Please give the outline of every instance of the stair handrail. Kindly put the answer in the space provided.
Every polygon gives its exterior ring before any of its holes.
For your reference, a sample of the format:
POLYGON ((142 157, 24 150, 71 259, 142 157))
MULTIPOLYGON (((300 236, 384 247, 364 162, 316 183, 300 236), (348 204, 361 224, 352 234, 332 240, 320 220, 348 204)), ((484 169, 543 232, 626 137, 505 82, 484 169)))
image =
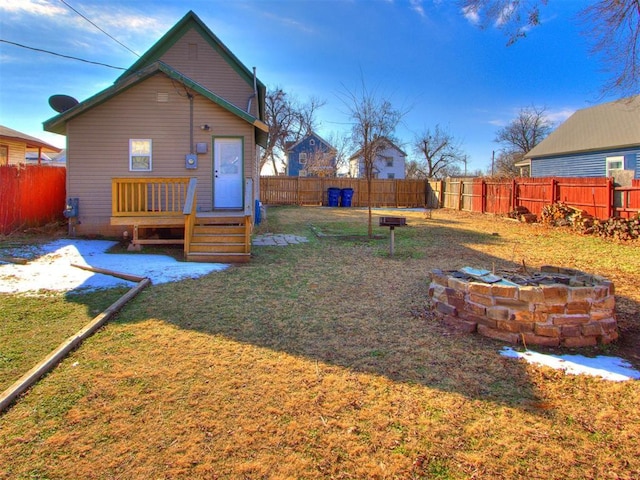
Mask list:
POLYGON ((193 177, 189 180, 183 211, 184 216, 185 214, 185 223, 184 254, 186 258, 190 251, 190 247, 197 210, 196 192, 197 182, 197 178, 193 177))

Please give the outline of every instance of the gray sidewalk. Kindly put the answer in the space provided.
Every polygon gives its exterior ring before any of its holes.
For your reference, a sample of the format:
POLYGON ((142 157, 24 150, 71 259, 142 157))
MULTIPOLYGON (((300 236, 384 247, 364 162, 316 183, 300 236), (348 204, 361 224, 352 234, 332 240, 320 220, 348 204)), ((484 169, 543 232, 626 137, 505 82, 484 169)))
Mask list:
POLYGON ((308 242, 307 238, 299 236, 286 234, 274 234, 266 233, 268 234, 259 235, 255 236, 252 241, 252 245, 257 246, 285 246, 295 244, 305 243, 308 242))

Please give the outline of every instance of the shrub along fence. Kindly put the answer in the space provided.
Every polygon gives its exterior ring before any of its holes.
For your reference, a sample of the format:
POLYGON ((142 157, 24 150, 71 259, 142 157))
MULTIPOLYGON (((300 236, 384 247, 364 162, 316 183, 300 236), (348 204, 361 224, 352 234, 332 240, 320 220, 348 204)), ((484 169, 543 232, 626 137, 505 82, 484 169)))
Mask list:
POLYGON ((60 167, 29 165, 9 165, 0 167, 0 233, 7 234, 21 227, 32 227, 63 219, 63 212, 66 201, 66 168, 60 167))
MULTIPOLYGON (((599 219, 614 217, 629 218, 640 213, 640 180, 633 180, 632 185, 623 187, 615 186, 612 178, 596 178, 550 177, 538 178, 492 179, 475 177, 471 178, 451 178, 441 181, 386 179, 375 179, 372 183, 371 202, 373 207, 410 207, 443 208, 486 213, 507 214, 519 207, 525 207, 533 214, 539 216, 546 205, 562 202, 579 209, 599 219)), ((261 201, 267 205, 326 205, 328 188, 352 188, 354 192, 351 205, 355 207, 367 206, 367 183, 365 179, 341 178, 279 177, 260 177, 261 201)))

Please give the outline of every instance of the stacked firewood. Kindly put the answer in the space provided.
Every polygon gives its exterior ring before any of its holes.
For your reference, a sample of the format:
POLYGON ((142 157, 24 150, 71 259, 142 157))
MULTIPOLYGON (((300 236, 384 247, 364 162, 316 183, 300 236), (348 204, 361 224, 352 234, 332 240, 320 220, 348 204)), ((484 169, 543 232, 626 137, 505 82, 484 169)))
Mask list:
POLYGON ((640 237, 640 213, 634 217, 627 219, 617 218, 613 218, 603 221, 595 220, 592 229, 594 234, 604 237, 608 237, 624 241, 639 239, 640 237))
POLYGON ((603 237, 626 241, 640 238, 640 214, 628 219, 618 218, 611 218, 607 220, 600 220, 580 209, 568 205, 562 202, 544 206, 541 215, 541 223, 552 226, 566 226, 585 234, 593 234, 603 237))
POLYGON ((575 217, 580 212, 576 209, 562 202, 558 202, 556 203, 544 206, 541 213, 541 222, 546 225, 553 226, 575 226, 575 217))
POLYGON ((517 219, 522 222, 529 223, 533 223, 537 221, 536 215, 531 213, 526 207, 522 206, 516 206, 513 211, 508 213, 509 218, 517 219))

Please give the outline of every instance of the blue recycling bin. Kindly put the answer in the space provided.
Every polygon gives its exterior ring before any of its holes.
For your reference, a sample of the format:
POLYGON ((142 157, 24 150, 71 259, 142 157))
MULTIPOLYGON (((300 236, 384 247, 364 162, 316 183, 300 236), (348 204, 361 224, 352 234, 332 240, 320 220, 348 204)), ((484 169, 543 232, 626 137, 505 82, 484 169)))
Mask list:
POLYGON ((341 190, 338 188, 331 187, 333 188, 328 188, 327 196, 328 202, 328 206, 331 207, 337 207, 339 206, 339 202, 340 194, 341 190))
POLYGON ((352 188, 345 188, 340 191, 341 202, 341 206, 344 207, 351 207, 352 203, 352 199, 354 191, 352 188))

